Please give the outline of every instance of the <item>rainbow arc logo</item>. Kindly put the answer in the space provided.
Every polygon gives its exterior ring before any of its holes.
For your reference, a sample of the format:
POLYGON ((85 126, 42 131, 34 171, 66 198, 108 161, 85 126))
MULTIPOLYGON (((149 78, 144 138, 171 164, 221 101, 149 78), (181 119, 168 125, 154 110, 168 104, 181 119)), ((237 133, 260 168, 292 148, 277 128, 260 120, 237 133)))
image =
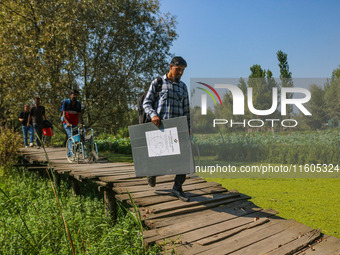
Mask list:
MULTIPOLYGON (((211 86, 205 83, 200 82, 196 82, 198 83, 205 86, 211 90, 217 97, 222 107, 222 102, 220 97, 216 90, 211 86)), ((206 89, 198 87, 198 89, 199 89, 207 93, 213 100, 215 104, 216 106, 217 104, 217 103, 214 97, 210 91, 206 89)))

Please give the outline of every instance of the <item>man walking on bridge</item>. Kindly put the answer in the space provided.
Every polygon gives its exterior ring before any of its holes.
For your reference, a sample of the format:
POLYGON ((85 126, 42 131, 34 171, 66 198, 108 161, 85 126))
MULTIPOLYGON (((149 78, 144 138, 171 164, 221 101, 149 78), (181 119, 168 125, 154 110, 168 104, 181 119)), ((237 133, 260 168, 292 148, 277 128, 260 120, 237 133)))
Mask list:
POLYGON ((43 132, 43 121, 46 120, 45 111, 45 107, 40 104, 40 97, 36 96, 35 99, 35 107, 34 105, 31 109, 27 123, 27 126, 28 128, 32 119, 34 131, 35 132, 37 137, 36 136, 37 149, 40 149, 41 145, 42 138, 43 132))
MULTIPOLYGON (((162 87, 160 91, 157 90, 158 82, 156 78, 151 84, 143 103, 143 107, 146 114, 150 116, 152 123, 159 127, 161 123, 161 120, 173 118, 175 117, 186 116, 187 118, 189 130, 190 130, 190 114, 188 90, 185 83, 179 80, 182 76, 187 65, 186 61, 181 57, 177 56, 172 59, 169 72, 162 77, 162 87)), ((186 202, 189 201, 189 197, 183 192, 182 186, 186 178, 186 174, 179 174, 175 177, 172 194, 181 200, 186 202)), ((156 183, 156 176, 150 176, 148 179, 148 184, 152 187, 154 187, 156 183)))
POLYGON ((29 146, 32 147, 33 147, 34 130, 33 131, 32 120, 27 126, 28 122, 28 119, 30 111, 30 105, 28 104, 27 103, 24 107, 24 111, 21 112, 19 117, 19 121, 22 123, 22 127, 24 140, 25 148, 29 147, 28 146, 28 132, 30 136, 30 141, 29 146))

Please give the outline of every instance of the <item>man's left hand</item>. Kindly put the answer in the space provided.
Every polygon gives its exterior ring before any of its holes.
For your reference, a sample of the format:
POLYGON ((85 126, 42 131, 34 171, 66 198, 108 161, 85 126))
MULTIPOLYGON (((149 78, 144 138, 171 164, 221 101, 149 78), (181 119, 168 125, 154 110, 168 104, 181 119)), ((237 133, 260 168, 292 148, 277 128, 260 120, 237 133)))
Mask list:
POLYGON ((158 116, 154 116, 154 118, 153 116, 151 120, 152 122, 152 123, 158 127, 160 126, 161 122, 160 118, 158 116))

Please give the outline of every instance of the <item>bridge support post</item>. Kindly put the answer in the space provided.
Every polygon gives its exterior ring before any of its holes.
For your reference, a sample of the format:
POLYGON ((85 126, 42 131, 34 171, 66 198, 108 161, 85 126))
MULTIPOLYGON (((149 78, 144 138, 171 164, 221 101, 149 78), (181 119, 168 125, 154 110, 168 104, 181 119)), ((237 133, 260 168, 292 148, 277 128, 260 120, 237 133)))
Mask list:
POLYGON ((54 178, 55 184, 58 188, 59 189, 60 188, 61 180, 61 175, 55 171, 53 171, 54 178))
POLYGON ((75 197, 75 196, 80 194, 79 184, 77 180, 71 176, 68 177, 69 182, 72 192, 73 196, 75 197))
POLYGON ((115 222, 117 218, 117 205, 115 195, 115 193, 112 189, 112 184, 107 187, 103 188, 104 201, 105 205, 105 212, 107 216, 108 216, 115 222))

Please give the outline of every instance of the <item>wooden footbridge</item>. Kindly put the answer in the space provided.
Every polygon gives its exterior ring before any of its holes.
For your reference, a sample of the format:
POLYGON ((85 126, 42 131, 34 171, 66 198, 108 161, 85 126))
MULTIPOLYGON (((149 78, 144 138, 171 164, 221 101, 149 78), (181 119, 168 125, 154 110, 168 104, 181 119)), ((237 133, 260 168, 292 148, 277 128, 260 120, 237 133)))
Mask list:
MULTIPOLYGON (((281 218, 275 215, 279 212, 270 209, 261 209, 249 201, 250 197, 235 191, 229 191, 216 182, 207 182, 197 175, 189 176, 184 184, 183 188, 191 197, 191 202, 183 202, 170 195, 174 176, 162 176, 157 178, 157 186, 153 188, 149 187, 145 179, 135 177, 133 164, 109 162, 104 158, 93 164, 72 164, 67 162, 65 155, 65 148, 46 148, 56 181, 60 183, 60 175, 68 175, 74 195, 79 193, 79 186, 86 180, 91 180, 96 183, 103 194, 107 212, 115 219, 116 213, 116 200, 126 203, 131 204, 128 191, 131 195, 134 202, 139 208, 145 228, 144 239, 146 245, 160 244, 163 248, 163 254, 188 254, 268 254, 272 255, 291 254, 329 254, 333 255, 340 254, 340 240, 334 237, 325 235, 318 230, 313 229, 295 221, 281 218)), ((24 159, 23 165, 29 170, 45 171, 47 167, 44 151, 33 148, 27 148, 20 151, 24 159)))

